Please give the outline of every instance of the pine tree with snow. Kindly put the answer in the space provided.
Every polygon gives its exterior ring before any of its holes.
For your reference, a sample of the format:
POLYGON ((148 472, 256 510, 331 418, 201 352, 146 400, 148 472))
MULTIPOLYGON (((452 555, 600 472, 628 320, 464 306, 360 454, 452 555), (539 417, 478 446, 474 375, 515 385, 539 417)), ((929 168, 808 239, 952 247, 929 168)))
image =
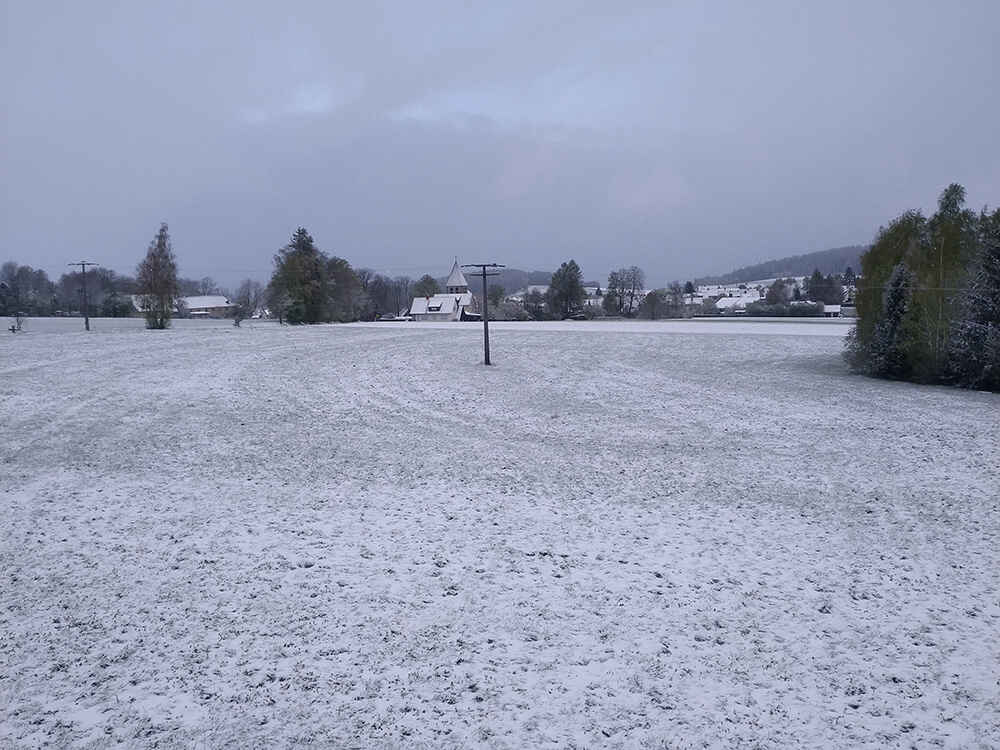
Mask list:
POLYGON ((951 370, 958 384, 966 387, 1000 391, 1000 238, 994 237, 989 243, 983 246, 970 274, 969 288, 963 292, 959 301, 959 315, 952 325, 950 354, 951 370))
POLYGON ((900 262, 893 269, 883 296, 883 306, 882 313, 875 328, 867 357, 870 374, 880 377, 896 379, 905 378, 909 373, 911 366, 907 352, 906 317, 912 294, 913 276, 904 262, 900 262))

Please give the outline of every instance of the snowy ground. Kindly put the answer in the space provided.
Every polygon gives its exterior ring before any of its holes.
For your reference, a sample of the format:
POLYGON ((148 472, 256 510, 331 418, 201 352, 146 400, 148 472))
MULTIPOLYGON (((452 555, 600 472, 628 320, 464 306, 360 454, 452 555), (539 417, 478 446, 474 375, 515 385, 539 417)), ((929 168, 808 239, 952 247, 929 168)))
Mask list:
POLYGON ((200 321, 160 333, 101 320, 85 335, 81 321, 28 321, 25 333, 0 338, 0 499, 0 747, 328 747, 996 747, 1000 742, 1000 396, 869 380, 847 375, 838 355, 845 326, 804 323, 725 323, 494 325, 494 368, 482 368, 478 326, 401 325, 285 327, 200 321))

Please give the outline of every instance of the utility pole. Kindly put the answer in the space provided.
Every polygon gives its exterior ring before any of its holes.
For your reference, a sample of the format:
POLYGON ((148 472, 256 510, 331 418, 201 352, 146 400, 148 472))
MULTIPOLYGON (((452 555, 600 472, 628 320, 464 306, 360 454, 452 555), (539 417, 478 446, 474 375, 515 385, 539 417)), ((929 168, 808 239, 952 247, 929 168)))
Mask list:
POLYGON ((488 273, 487 269, 500 269, 506 267, 501 264, 491 263, 487 264, 481 263, 475 263, 473 264, 463 264, 463 267, 470 268, 481 268, 483 308, 482 316, 484 327, 484 362, 487 366, 491 365, 490 354, 488 318, 487 277, 500 275, 500 271, 496 270, 488 273))
POLYGON ((99 264, 89 261, 80 261, 66 264, 69 266, 81 266, 82 275, 83 310, 85 321, 85 330, 90 332, 89 315, 89 310, 86 280, 86 266, 95 266, 99 264))

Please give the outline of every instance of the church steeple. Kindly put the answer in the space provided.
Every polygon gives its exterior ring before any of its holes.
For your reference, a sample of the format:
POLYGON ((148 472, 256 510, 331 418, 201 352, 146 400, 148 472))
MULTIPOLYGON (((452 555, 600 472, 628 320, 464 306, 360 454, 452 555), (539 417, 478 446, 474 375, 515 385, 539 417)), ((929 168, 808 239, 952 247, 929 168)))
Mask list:
POLYGON ((450 294, 463 294, 468 292, 468 284, 466 279, 460 268, 456 258, 452 269, 446 283, 446 291, 450 294))

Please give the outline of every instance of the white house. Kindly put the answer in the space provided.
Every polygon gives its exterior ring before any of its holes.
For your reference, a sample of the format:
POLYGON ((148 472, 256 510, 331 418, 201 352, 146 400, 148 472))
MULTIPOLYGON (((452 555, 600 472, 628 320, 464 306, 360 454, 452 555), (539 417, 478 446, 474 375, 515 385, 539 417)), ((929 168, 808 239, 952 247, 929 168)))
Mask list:
POLYGON ((223 295, 200 295, 180 298, 178 306, 179 310, 192 317, 211 318, 223 318, 232 315, 236 305, 223 295))
POLYGON ((747 305, 761 300, 761 296, 759 292, 755 290, 750 290, 736 296, 724 296, 719 298, 715 303, 716 309, 726 314, 745 314, 747 305))
POLYGON ((447 291, 431 296, 413 298, 410 309, 410 316, 416 321, 455 321, 479 318, 478 301, 469 290, 467 281, 456 260, 445 285, 447 291))
MULTIPOLYGON (((227 297, 220 295, 197 295, 177 298, 175 302, 175 312, 183 316, 185 315, 196 318, 225 318, 233 315, 236 305, 227 297)), ((143 311, 143 295, 131 295, 131 299, 136 315, 141 315, 143 311)))

